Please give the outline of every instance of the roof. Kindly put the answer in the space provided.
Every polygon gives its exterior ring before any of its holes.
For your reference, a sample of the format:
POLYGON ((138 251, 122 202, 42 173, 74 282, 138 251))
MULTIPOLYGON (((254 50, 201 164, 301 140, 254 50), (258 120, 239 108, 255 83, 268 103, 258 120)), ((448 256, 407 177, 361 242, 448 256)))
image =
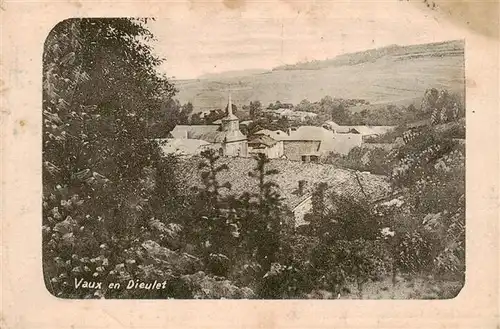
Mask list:
POLYGON ((395 126, 380 126, 358 125, 339 125, 332 121, 325 121, 323 125, 329 127, 338 133, 347 133, 354 129, 356 131, 361 134, 365 136, 370 135, 380 135, 385 133, 395 128, 395 126))
POLYGON ((278 141, 266 135, 259 135, 248 142, 249 146, 251 144, 262 144, 266 146, 266 147, 270 147, 276 144, 278 141))
POLYGON ((223 118, 222 117, 222 121, 226 121, 239 120, 237 116, 232 113, 230 113, 227 115, 223 118))
POLYGON ((284 140, 318 140, 322 141, 329 140, 333 140, 334 136, 333 132, 322 127, 312 126, 301 126, 296 130, 291 132, 290 135, 285 137, 284 140))
POLYGON ((194 139, 187 139, 181 138, 183 139, 164 139, 159 141, 161 144, 161 148, 164 153, 169 154, 190 155, 199 154, 203 150, 205 145, 210 145, 210 143, 206 141, 202 140, 194 139))
POLYGON ((351 128, 353 128, 357 130, 360 134, 365 135, 382 135, 395 128, 395 126, 351 126, 351 128))
POLYGON ((177 125, 171 132, 172 138, 181 138, 200 139, 199 136, 206 133, 216 132, 220 129, 218 125, 177 125))
POLYGON ((326 121, 325 120, 324 125, 327 125, 333 128, 337 128, 341 126, 339 125, 333 121, 329 120, 330 121, 326 121))
POLYGON ((212 143, 219 143, 223 142, 226 136, 225 132, 218 131, 214 131, 212 132, 208 132, 196 134, 193 134, 190 138, 203 140, 212 143))
MULTIPOLYGON (((312 192, 316 183, 323 182, 327 183, 332 191, 358 199, 365 198, 365 193, 368 197, 368 201, 372 202, 387 196, 392 192, 391 186, 386 176, 357 172, 351 170, 341 169, 329 164, 304 163, 279 159, 270 159, 267 169, 276 169, 280 172, 271 178, 280 186, 280 193, 291 210, 304 199, 304 195, 312 192), (303 195, 298 195, 298 187, 300 179, 307 181, 303 195)), ((223 158, 220 163, 227 163, 229 171, 222 171, 218 177, 220 183, 230 182, 232 186, 231 193, 239 195, 246 191, 251 193, 258 192, 258 184, 256 180, 250 177, 246 173, 254 169, 256 161, 251 158, 235 157, 230 160, 223 158)), ((195 156, 188 158, 180 159, 178 166, 179 179, 189 186, 203 186, 197 167, 202 158, 195 156)))
POLYGON ((262 129, 264 130, 257 131, 254 135, 266 135, 276 140, 283 140, 287 138, 288 136, 289 135, 285 132, 281 130, 274 130, 274 131, 266 129, 262 129))
POLYGON ((226 140, 241 140, 247 138, 240 132, 234 132, 220 131, 219 126, 215 125, 177 125, 171 133, 173 138, 184 139, 194 139, 201 140, 212 143, 220 143, 226 140))

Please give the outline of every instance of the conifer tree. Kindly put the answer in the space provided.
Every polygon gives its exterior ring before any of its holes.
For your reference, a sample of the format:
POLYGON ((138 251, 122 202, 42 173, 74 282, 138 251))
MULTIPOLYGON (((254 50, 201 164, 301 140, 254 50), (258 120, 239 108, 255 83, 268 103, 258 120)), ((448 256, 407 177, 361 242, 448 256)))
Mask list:
POLYGON ((223 184, 219 183, 218 176, 223 171, 229 170, 227 164, 219 164, 220 157, 214 149, 208 149, 201 153, 203 158, 198 167, 200 171, 203 187, 197 191, 195 205, 195 219, 190 231, 194 232, 194 238, 202 248, 205 259, 211 271, 219 275, 226 275, 229 260, 228 255, 235 243, 234 231, 234 227, 228 207, 228 196, 222 196, 222 189, 231 190, 231 185, 227 182, 223 184))
POLYGON ((276 257, 280 249, 280 236, 284 224, 282 199, 278 190, 279 186, 274 182, 270 180, 270 177, 279 173, 276 169, 266 169, 270 161, 265 154, 261 153, 254 157, 257 162, 256 167, 249 174, 250 177, 257 179, 258 183, 257 204, 257 212, 254 222, 255 227, 249 238, 257 242, 256 251, 257 260, 262 267, 263 271, 267 271, 271 268, 271 264, 277 260, 276 257))

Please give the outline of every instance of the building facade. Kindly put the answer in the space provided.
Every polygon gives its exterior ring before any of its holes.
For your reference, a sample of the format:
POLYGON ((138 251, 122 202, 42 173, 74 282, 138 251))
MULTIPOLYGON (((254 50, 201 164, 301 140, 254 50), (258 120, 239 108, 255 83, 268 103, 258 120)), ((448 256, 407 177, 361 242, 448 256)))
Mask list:
POLYGON ((220 125, 179 125, 174 128, 170 134, 173 139, 194 139, 210 143, 209 147, 215 149, 222 156, 235 156, 248 157, 248 141, 246 136, 239 130, 239 120, 237 116, 233 114, 231 96, 229 93, 228 106, 228 111, 227 116, 222 119, 220 125))
POLYGON ((284 152, 283 141, 279 141, 272 138, 266 135, 259 135, 248 142, 249 154, 256 154, 261 153, 266 155, 269 159, 279 158, 283 157, 284 152))

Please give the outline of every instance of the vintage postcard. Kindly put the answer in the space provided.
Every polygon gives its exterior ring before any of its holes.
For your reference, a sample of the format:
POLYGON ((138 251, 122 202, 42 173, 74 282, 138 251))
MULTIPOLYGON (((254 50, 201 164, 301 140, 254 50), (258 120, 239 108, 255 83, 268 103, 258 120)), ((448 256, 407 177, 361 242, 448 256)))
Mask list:
MULTIPOLYGON (((77 3, 55 16, 55 7, 43 9, 52 19, 36 21, 45 32, 21 41, 32 43, 25 60, 10 28, 7 36, 15 49, 7 67, 4 137, 11 142, 1 162, 10 184, 1 188, 11 202, 2 207, 2 218, 7 218, 4 265, 10 269, 14 260, 29 256, 14 255, 10 249, 35 242, 32 280, 40 300, 50 300, 52 316, 55 308, 79 308, 92 300, 94 311, 112 300, 128 300, 125 308, 105 311, 106 327, 141 327, 137 305, 169 308, 185 314, 223 312, 221 305, 234 308, 249 327, 288 327, 313 321, 315 327, 333 325, 330 319, 319 323, 312 308, 329 314, 334 307, 343 327, 347 317, 358 321, 358 326, 394 327, 387 320, 401 315, 400 327, 419 314, 436 312, 427 327, 434 325, 494 328, 498 296, 498 271, 497 209, 491 205, 497 196, 498 167, 498 73, 498 45, 491 30, 447 20, 454 10, 449 4, 400 2, 353 2, 321 3, 176 3, 129 5, 115 11, 105 5, 77 3), (23 228, 30 231, 29 237, 15 235, 15 209, 22 209, 23 228), (366 318, 353 301, 370 300, 375 310, 366 318), (189 304, 189 313, 179 304, 194 300, 227 300, 222 303, 189 304), (35 58, 39 71, 21 66, 35 58), (470 315, 457 320, 459 309, 467 309, 470 315), (402 300, 417 302, 408 312, 402 300), (16 103, 27 108, 14 114, 16 103), (30 179, 16 177, 24 170, 30 179), (271 300, 273 312, 264 311, 271 300), (474 299, 479 305, 466 306, 474 299)), ((32 288, 11 271, 2 287, 12 299, 18 288, 27 295, 32 288)), ((5 328, 43 326, 32 315, 28 318, 5 316, 5 328)), ((32 11, 37 5, 7 3, 6 22, 16 24, 11 10, 32 11)), ((225 313, 203 327, 221 326, 225 313)), ((28 33, 27 16, 23 14, 19 24, 28 33)), ((185 328, 179 317, 173 325, 185 328)))

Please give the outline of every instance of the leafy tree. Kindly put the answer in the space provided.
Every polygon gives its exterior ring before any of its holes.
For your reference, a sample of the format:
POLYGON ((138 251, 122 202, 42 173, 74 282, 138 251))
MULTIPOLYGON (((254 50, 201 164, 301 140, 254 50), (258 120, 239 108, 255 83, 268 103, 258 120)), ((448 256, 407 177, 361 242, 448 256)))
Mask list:
POLYGON ((262 111, 262 106, 260 101, 256 101, 252 102, 251 100, 249 107, 249 114, 252 120, 260 116, 262 111))
POLYGON ((107 266, 123 260, 123 250, 130 246, 142 232, 144 202, 152 189, 144 179, 160 158, 160 150, 157 144, 149 138, 150 123, 147 118, 155 116, 164 101, 172 97, 175 90, 165 77, 156 73, 156 68, 161 62, 153 53, 147 42, 154 38, 145 26, 146 20, 124 19, 70 19, 59 23, 50 33, 46 41, 43 59, 43 112, 44 116, 43 139, 43 192, 44 268, 48 289, 58 296, 68 296, 71 292, 72 277, 100 278, 106 274, 107 266), (102 266, 75 267, 81 259, 101 257, 102 266))
POLYGON ((316 236, 320 236, 325 233, 329 231, 330 227, 329 218, 329 211, 326 198, 327 197, 328 185, 327 183, 318 183, 315 189, 312 194, 312 212, 305 215, 304 220, 310 223, 311 233, 316 236))
POLYGON ((181 106, 178 100, 172 99, 168 99, 160 104, 160 109, 151 116, 148 117, 148 123, 150 126, 149 131, 150 137, 161 138, 167 138, 169 133, 177 124, 181 124, 180 115, 180 110, 181 106))
POLYGON ((433 89, 428 89, 426 90, 423 98, 421 103, 420 110, 425 113, 430 113, 436 108, 436 104, 438 100, 439 95, 439 91, 435 88, 431 88, 433 89))
POLYGON ((296 105, 295 109, 298 111, 311 112, 317 113, 319 111, 315 108, 315 104, 311 103, 309 100, 305 99, 300 102, 300 103, 296 105))
MULTIPOLYGON (((204 117, 204 124, 211 124, 216 121, 221 119, 227 116, 227 107, 226 105, 226 110, 224 111, 220 109, 212 110, 209 113, 209 114, 204 117)), ((234 110, 234 105, 233 108, 234 110)))
POLYGON ((191 102, 185 103, 187 104, 182 105, 180 112, 180 117, 178 120, 178 124, 188 124, 189 122, 189 118, 191 115, 193 111, 193 106, 191 102))

